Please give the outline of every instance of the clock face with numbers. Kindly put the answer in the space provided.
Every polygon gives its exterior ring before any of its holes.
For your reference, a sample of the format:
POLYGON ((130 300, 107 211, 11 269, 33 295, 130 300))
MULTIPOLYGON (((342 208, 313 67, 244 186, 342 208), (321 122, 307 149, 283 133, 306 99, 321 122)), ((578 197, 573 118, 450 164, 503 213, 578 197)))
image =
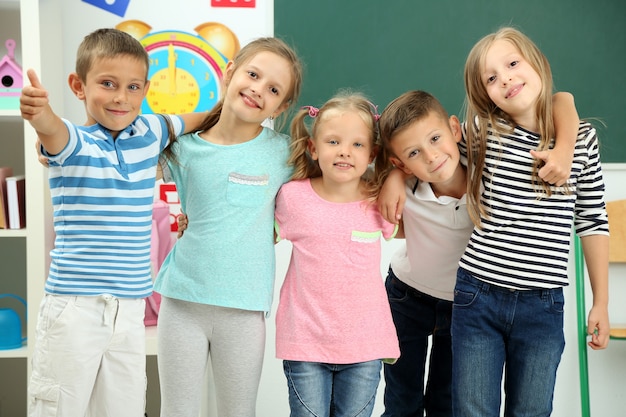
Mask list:
POLYGON ((142 113, 156 113, 177 114, 198 111, 208 111, 216 104, 220 97, 221 87, 221 82, 227 62, 226 58, 201 37, 178 31, 163 31, 150 34, 144 37, 140 41, 150 56, 150 66, 148 76, 150 86, 147 95, 142 104, 142 113))

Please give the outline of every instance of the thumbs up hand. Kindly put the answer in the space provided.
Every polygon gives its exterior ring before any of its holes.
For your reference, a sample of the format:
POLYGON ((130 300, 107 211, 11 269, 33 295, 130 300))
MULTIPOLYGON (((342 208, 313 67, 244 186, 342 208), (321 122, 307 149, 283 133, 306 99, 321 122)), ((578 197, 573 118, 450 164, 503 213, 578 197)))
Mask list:
POLYGON ((34 70, 30 69, 27 72, 27 76, 31 84, 23 87, 20 99, 20 111, 23 118, 30 121, 36 120, 48 107, 49 102, 48 93, 42 85, 37 75, 34 70))
POLYGON ((37 75, 34 70, 28 69, 27 74, 30 85, 24 86, 20 98, 20 111, 23 119, 28 120, 32 127, 36 130, 38 137, 42 145, 49 154, 56 154, 62 151, 69 139, 69 133, 63 121, 53 111, 49 104, 48 92, 42 85, 37 75))

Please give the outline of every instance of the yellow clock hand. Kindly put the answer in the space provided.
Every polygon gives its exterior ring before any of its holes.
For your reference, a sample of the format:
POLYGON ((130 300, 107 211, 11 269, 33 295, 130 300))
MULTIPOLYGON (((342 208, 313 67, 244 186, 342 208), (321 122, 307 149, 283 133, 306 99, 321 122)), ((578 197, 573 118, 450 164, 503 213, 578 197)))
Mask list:
POLYGON ((177 59, 173 44, 170 43, 168 47, 168 68, 169 90, 170 94, 176 94, 176 59, 177 59))

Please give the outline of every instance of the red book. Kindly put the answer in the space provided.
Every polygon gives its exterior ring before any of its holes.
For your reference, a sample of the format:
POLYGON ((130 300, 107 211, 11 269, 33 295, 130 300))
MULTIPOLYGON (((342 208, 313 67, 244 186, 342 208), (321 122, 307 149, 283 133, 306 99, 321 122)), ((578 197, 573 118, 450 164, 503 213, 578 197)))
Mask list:
POLYGON ((8 202, 9 226, 10 229, 17 229, 24 228, 26 224, 25 220, 25 176, 22 175, 8 177, 6 178, 7 198, 8 202))
POLYGON ((11 167, 0 167, 0 228, 7 229, 9 228, 8 203, 7 199, 6 178, 13 176, 13 171, 11 167))

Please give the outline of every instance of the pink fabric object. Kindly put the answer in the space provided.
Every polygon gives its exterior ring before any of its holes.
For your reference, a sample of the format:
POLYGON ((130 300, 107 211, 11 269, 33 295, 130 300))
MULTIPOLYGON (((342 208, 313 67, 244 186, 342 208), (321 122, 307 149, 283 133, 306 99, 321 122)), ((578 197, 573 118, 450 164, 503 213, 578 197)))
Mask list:
MULTIPOLYGON (((170 224, 170 214, 169 205, 165 202, 161 200, 154 201, 152 228, 151 243, 151 262, 153 278, 156 276, 165 258, 168 254, 173 246, 173 242, 170 224)), ((161 300, 161 295, 154 291, 152 295, 146 298, 146 308, 144 321, 145 325, 150 326, 156 325, 158 320, 158 316, 161 300)))

